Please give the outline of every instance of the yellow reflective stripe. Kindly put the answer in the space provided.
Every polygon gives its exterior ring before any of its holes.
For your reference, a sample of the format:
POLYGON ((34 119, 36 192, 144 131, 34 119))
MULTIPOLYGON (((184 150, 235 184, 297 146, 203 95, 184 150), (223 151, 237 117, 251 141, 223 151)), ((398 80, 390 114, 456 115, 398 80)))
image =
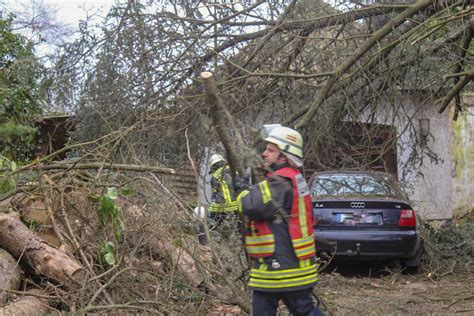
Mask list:
POLYGON ((227 183, 226 182, 222 180, 221 183, 221 187, 223 195, 223 197, 226 202, 230 202, 232 201, 232 197, 231 196, 229 187, 227 183))
POLYGON ((307 267, 311 264, 311 260, 307 259, 303 259, 305 260, 301 260, 299 261, 300 267, 301 268, 307 267))
POLYGON ((274 246, 272 245, 265 245, 263 246, 247 246, 247 249, 250 251, 248 252, 254 254, 263 253, 268 253, 273 252, 274 246))
POLYGON ((247 244, 246 248, 248 253, 251 254, 269 254, 274 252, 274 245, 256 246, 248 246, 247 244))
POLYGON ((246 190, 244 191, 243 191, 237 196, 236 201, 238 208, 239 211, 242 212, 243 212, 242 207, 242 198, 246 196, 246 195, 250 193, 250 191, 246 190))
POLYGON ((250 287, 259 288, 273 288, 271 289, 280 288, 287 288, 301 286, 308 284, 315 283, 318 281, 317 273, 303 277, 294 279, 284 280, 264 280, 256 279, 251 277, 248 284, 250 287))
POLYGON ((251 246, 247 245, 246 248, 248 253, 252 254, 256 254, 256 255, 260 254, 264 255, 265 254, 273 254, 275 249, 274 245, 270 244, 272 245, 253 246, 251 246))
POLYGON ((262 236, 246 236, 246 244, 250 245, 255 244, 263 243, 268 242, 274 242, 274 236, 272 235, 266 235, 262 236))
POLYGON ((255 269, 251 269, 250 274, 251 277, 254 277, 266 279, 282 279, 294 277, 298 277, 304 275, 317 273, 318 264, 314 264, 310 266, 302 268, 297 268, 281 270, 267 271, 260 271, 255 269))
POLYGON ((269 188, 268 182, 265 180, 263 181, 258 183, 259 188, 261 192, 263 204, 267 204, 271 199, 271 192, 269 188))
POLYGON ((235 202, 233 203, 226 204, 224 203, 221 204, 217 203, 211 203, 211 204, 208 209, 209 212, 233 212, 238 210, 237 203, 235 202))
POLYGON ((315 252, 315 247, 305 247, 307 248, 303 248, 295 250, 295 255, 296 253, 297 257, 301 257, 315 252))
POLYGON ((230 205, 225 206, 217 204, 217 206, 213 205, 211 205, 208 209, 209 212, 233 212, 238 210, 237 205, 234 206, 230 205))
MULTIPOLYGON (((238 210, 238 206, 236 201, 232 200, 232 197, 230 193, 230 189, 228 185, 224 180, 222 175, 225 167, 221 167, 215 171, 212 175, 218 182, 220 186, 220 190, 222 193, 224 201, 223 203, 216 203, 214 202, 209 206, 208 211, 213 212, 233 212, 238 210)), ((212 190, 214 193, 218 192, 217 188, 213 188, 212 190)))
POLYGON ((224 166, 220 168, 215 171, 212 174, 213 177, 217 179, 216 180, 220 181, 222 178, 222 173, 224 169, 224 166))
POLYGON ((304 237, 293 240, 293 245, 296 247, 307 245, 311 244, 315 242, 314 237, 315 236, 306 236, 308 237, 304 237))
POLYGON ((263 260, 264 260, 263 258, 258 258, 258 261, 260 264, 258 268, 261 271, 266 271, 268 270, 268 266, 266 263, 265 264, 263 260))
POLYGON ((301 231, 303 236, 307 236, 309 235, 308 231, 306 213, 306 207, 305 203, 304 198, 300 196, 298 199, 298 205, 299 215, 298 213, 300 223, 301 231))

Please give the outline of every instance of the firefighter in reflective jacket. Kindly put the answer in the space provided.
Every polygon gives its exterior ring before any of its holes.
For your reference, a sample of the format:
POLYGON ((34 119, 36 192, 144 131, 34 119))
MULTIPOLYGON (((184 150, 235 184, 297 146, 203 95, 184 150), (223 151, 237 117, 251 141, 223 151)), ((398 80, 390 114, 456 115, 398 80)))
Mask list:
POLYGON ((230 214, 234 214, 238 211, 237 204, 235 200, 235 192, 232 183, 231 173, 230 169, 222 155, 218 154, 213 154, 210 159, 209 166, 210 164, 211 184, 211 202, 208 208, 209 218, 215 221, 217 225, 221 223, 223 219, 230 214))
POLYGON ((318 280, 315 252, 315 241, 313 235, 313 219, 310 195, 306 181, 297 168, 302 167, 302 136, 296 131, 286 127, 269 125, 273 127, 263 138, 266 142, 266 147, 262 155, 266 169, 271 171, 267 173, 264 180, 254 185, 250 186, 246 177, 236 177, 237 201, 239 208, 249 220, 246 227, 245 240, 246 251, 252 259, 252 267, 249 274, 249 286, 252 290, 252 315, 275 315, 280 298, 294 315, 324 315, 314 304, 312 298, 312 288, 318 280))

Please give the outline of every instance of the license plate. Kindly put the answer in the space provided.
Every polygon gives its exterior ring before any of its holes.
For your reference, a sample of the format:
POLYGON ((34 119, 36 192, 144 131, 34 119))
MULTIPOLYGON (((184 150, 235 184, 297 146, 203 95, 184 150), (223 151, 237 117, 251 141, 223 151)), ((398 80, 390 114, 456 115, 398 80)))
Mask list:
POLYGON ((371 213, 362 212, 358 213, 332 213, 332 223, 353 226, 360 224, 380 225, 384 224, 383 223, 382 213, 371 213))

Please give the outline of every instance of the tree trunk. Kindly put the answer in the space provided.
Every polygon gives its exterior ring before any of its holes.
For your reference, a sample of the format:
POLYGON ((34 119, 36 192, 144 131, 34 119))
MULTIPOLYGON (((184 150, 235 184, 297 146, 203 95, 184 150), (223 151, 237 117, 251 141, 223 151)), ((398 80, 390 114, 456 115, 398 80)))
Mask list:
POLYGON ((82 282, 85 276, 85 272, 76 260, 68 256, 64 253, 49 245, 38 237, 23 224, 16 213, 0 213, 0 246, 9 252, 14 258, 19 258, 30 266, 38 273, 54 280, 67 287, 72 287, 82 282))
MULTIPOLYGON (((117 203, 121 208, 125 217, 134 220, 130 220, 128 225, 138 225, 135 229, 142 232, 143 236, 148 236, 146 243, 147 247, 150 252, 169 259, 176 269, 185 276, 188 281, 194 286, 200 285, 203 281, 203 277, 196 265, 195 260, 181 247, 174 244, 172 236, 164 230, 157 236, 154 225, 144 225, 145 222, 152 221, 154 220, 148 217, 149 215, 143 212, 143 210, 123 199, 117 199, 117 203)), ((196 255, 201 261, 212 260, 206 257, 207 254, 200 253, 196 253, 196 255)))
POLYGON ((47 299, 41 298, 34 295, 39 295, 43 293, 38 290, 31 290, 29 296, 27 291, 26 295, 7 305, 0 309, 0 315, 5 316, 19 316, 44 315, 48 312, 49 308, 47 299))
POLYGON ((17 261, 6 251, 0 247, 0 305, 4 305, 7 300, 9 294, 6 290, 18 290, 21 284, 22 275, 22 271, 19 266, 17 261))

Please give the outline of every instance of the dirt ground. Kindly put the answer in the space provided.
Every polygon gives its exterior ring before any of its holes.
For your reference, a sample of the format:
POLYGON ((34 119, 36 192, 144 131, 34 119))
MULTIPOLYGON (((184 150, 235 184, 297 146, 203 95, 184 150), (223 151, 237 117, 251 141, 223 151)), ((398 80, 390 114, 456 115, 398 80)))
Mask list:
MULTIPOLYGON (((442 277, 423 272, 412 274, 401 273, 397 268, 387 268, 384 264, 356 263, 349 263, 345 262, 332 265, 320 274, 320 282, 315 288, 315 292, 320 300, 320 307, 328 316, 348 315, 474 315, 474 273, 465 274, 445 273, 442 277)), ((243 315, 242 311, 237 306, 227 306, 219 304, 208 310, 205 314, 210 315, 243 315)), ((289 316, 287 309, 280 301, 278 316, 289 316)))
POLYGON ((341 263, 321 275, 320 282, 316 289, 323 306, 329 315, 443 315, 474 315, 474 274, 460 274, 448 273, 443 276, 437 276, 430 273, 420 272, 416 274, 409 275, 393 271, 380 264, 376 265, 365 263, 341 263))

